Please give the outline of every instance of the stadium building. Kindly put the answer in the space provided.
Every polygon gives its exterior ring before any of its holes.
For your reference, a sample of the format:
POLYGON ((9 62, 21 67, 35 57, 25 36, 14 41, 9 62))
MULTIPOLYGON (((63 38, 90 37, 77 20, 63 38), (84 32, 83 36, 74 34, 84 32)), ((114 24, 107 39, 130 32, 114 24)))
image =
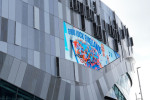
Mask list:
POLYGON ((134 70, 133 65, 134 65, 133 50, 132 48, 133 44, 133 39, 130 37, 128 29, 114 12, 102 2, 99 0, 0 0, 0 100, 129 100, 129 94, 132 83, 132 74, 134 70))

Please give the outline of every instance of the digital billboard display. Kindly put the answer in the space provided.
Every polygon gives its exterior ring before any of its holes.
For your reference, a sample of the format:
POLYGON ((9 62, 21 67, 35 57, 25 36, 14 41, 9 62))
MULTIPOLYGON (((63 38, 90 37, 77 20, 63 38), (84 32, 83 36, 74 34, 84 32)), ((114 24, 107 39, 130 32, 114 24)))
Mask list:
POLYGON ((80 30, 65 22, 64 23, 64 33, 65 51, 65 57, 66 59, 86 66, 92 68, 96 70, 98 70, 104 67, 108 64, 120 57, 120 55, 116 52, 101 42, 84 32, 80 30))

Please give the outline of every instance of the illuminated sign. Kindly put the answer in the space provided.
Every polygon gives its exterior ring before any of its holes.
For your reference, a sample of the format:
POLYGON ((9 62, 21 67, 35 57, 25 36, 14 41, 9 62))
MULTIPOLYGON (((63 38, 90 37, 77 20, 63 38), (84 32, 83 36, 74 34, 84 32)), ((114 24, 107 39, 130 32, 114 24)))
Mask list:
POLYGON ((120 57, 120 55, 104 44, 91 36, 84 32, 76 28, 71 25, 64 22, 64 33, 65 51, 65 58, 68 60, 79 63, 80 64, 84 65, 91 68, 98 70, 104 67, 108 64, 120 57))

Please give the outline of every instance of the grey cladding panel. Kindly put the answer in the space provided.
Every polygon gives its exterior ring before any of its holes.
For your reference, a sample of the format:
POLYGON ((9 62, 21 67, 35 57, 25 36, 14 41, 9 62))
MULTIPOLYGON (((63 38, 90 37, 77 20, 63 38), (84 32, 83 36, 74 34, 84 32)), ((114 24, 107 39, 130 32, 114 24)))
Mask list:
POLYGON ((15 3, 16 7, 16 10, 15 8, 16 12, 16 16, 15 14, 16 18, 16 21, 22 23, 22 12, 23 14, 22 9, 22 1, 20 0, 16 0, 16 5, 15 3))
POLYGON ((87 88, 87 86, 83 86, 83 88, 85 100, 90 100, 89 94, 87 88))
POLYGON ((97 82, 98 87, 100 88, 104 95, 106 95, 107 91, 108 91, 107 84, 104 78, 105 77, 101 77, 97 82))
POLYGON ((53 16, 54 12, 54 1, 56 0, 49 0, 50 4, 49 2, 50 5, 49 6, 50 15, 51 13, 53 16))
MULTIPOLYGON (((39 12, 40 16, 39 14, 40 18, 40 30, 44 32, 45 26, 44 22, 45 18, 44 20, 44 14, 43 10, 40 9, 39 12)), ((42 1, 44 0, 39 0, 42 1)))
POLYGON ((42 2, 39 2, 44 0, 34 0, 34 5, 39 8, 40 8, 40 3, 42 2))
POLYGON ((50 14, 50 33, 51 35, 55 35, 55 30, 54 27, 55 29, 54 24, 54 16, 50 14))
POLYGON ((49 85, 51 78, 51 76, 50 75, 46 73, 43 81, 43 85, 41 91, 40 97, 44 99, 46 99, 49 85))
POLYGON ((5 60, 6 54, 5 54, 1 52, 0 53, 0 74, 5 60))
POLYGON ((15 26, 15 21, 9 20, 8 21, 8 38, 7 36, 8 43, 10 43, 14 44, 15 34, 16 24, 15 26))
POLYGON ((53 99, 51 100, 58 100, 59 91, 60 89, 61 79, 57 78, 56 81, 54 91, 53 95, 53 99))
POLYGON ((20 61, 18 59, 14 59, 14 61, 13 61, 11 69, 8 77, 8 81, 12 83, 14 83, 18 72, 18 70, 20 66, 20 61))
POLYGON ((21 29, 22 27, 21 31, 21 44, 22 46, 27 48, 28 46, 28 40, 27 42, 28 38, 28 27, 22 24, 22 25, 21 29))
POLYGON ((75 100, 81 100, 80 97, 80 86, 75 86, 75 100))
POLYGON ((65 95, 64 100, 70 100, 70 93, 71 85, 68 83, 66 83, 65 95))
POLYGON ((51 42, 50 40, 51 46, 51 55, 55 56, 56 54, 55 41, 55 37, 51 35, 50 38, 51 42))
POLYGON ((54 2, 54 7, 53 5, 54 9, 54 16, 57 16, 58 18, 58 0, 53 0, 54 2))
POLYGON ((51 76, 51 78, 48 90, 47 99, 48 100, 52 100, 53 94, 54 96, 54 91, 55 87, 56 79, 55 77, 51 76))
POLYGON ((65 56, 65 44, 63 39, 59 39, 60 41, 59 40, 60 44, 60 58, 63 58, 64 60, 65 56))
MULTIPOLYGON (((130 63, 124 61, 124 59, 118 59, 110 64, 106 67, 98 71, 92 69, 65 59, 65 53, 64 30, 63 21, 70 24, 75 27, 81 29, 82 25, 81 19, 81 15, 74 9, 70 9, 70 0, 0 0, 0 16, 2 15, 4 17, 0 17, 0 36, 1 44, 5 44, 5 47, 1 49, 3 52, 7 52, 10 55, 6 55, 0 52, 0 78, 12 83, 26 91, 31 93, 45 100, 103 100, 103 98, 118 79, 121 75, 127 72, 132 70, 130 63), (59 71, 60 77, 57 77, 57 69, 56 56, 59 60, 59 71), (33 28, 34 21, 39 26, 38 29, 33 28), (35 12, 40 17, 33 16, 35 12), (33 6, 38 11, 34 12, 33 6), (39 69, 34 66, 31 65, 37 65, 39 69)), ((114 19, 113 11, 112 11, 106 6, 98 0, 87 0, 90 7, 92 6, 93 1, 96 1, 98 14, 100 14, 100 19, 110 24, 114 19)), ((93 36, 93 22, 85 18, 85 28, 87 33, 93 36)), ((126 37, 123 42, 124 42, 124 53, 128 55, 120 55, 124 57, 129 56, 127 50, 128 52, 126 45, 127 41, 126 37)), ((113 38, 109 35, 109 46, 113 47, 113 38)), ((121 26, 121 22, 117 18, 117 23, 121 26)), ((77 0, 80 2, 84 2, 86 0, 77 0)), ((83 14, 82 20, 84 16, 83 14)))
MULTIPOLYGON (((33 27, 33 6, 29 5, 28 6, 28 26, 33 27)), ((33 0, 28 0, 31 1, 33 0)))
POLYGON ((42 88, 45 75, 44 72, 38 69, 37 70, 37 80, 35 88, 34 93, 36 96, 40 96, 42 88))
POLYGON ((25 71, 26 71, 27 63, 22 62, 21 61, 20 66, 18 70, 17 75, 15 81, 15 83, 14 84, 19 87, 21 87, 22 82, 24 77, 25 71))
POLYGON ((91 90, 91 91, 93 95, 94 100, 98 100, 98 97, 95 90, 94 85, 95 84, 90 84, 91 90))
MULTIPOLYGON (((4 59, 3 57, 3 62, 4 62, 1 70, 0 77, 5 80, 7 80, 11 69, 14 58, 10 56, 6 55, 6 57, 4 59)), ((4 54, 3 56, 4 57, 4 54)))
POLYGON ((92 84, 94 84, 94 88, 98 99, 102 100, 104 96, 104 95, 98 81, 97 81, 92 84))
POLYGON ((73 85, 71 85, 70 96, 70 100, 75 100, 75 86, 73 85))
POLYGON ((61 81, 60 88, 58 96, 58 100, 64 100, 65 92, 66 82, 62 80, 61 81))
POLYGON ((22 2, 22 13, 23 11, 22 16, 22 22, 24 25, 28 25, 28 4, 24 2, 22 2))
POLYGON ((83 90, 83 86, 81 86, 80 89, 80 94, 81 100, 85 100, 84 91, 83 90))
POLYGON ((22 88, 27 91, 31 93, 34 93, 37 81, 37 69, 34 67, 30 65, 27 65, 27 66, 23 80, 21 87, 22 88))

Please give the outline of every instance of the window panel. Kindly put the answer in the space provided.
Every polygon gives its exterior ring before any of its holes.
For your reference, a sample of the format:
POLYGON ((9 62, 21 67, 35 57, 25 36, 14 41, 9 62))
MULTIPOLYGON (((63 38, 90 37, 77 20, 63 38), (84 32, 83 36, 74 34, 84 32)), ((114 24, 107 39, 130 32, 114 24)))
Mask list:
POLYGON ((15 46, 15 56, 16 58, 21 59, 21 47, 19 46, 15 46))
POLYGON ((20 45, 21 47, 21 24, 17 22, 16 23, 16 30, 15 39, 15 43, 16 45, 20 45))
MULTIPOLYGON (((43 33, 45 29, 44 20, 44 12, 41 8, 39 14, 40 12, 40 29, 43 33)), ((43 1, 43 2, 44 2, 45 1, 43 1)), ((41 1, 42 1, 42 0, 41 0, 41 1)))
POLYGON ((59 18, 55 17, 54 18, 54 24, 55 32, 55 36, 59 37, 59 18))
POLYGON ((34 6, 34 28, 39 29, 40 26, 39 21, 39 8, 38 8, 34 6))
POLYGON ((27 61, 28 56, 27 58, 28 54, 28 50, 27 49, 22 47, 21 50, 21 57, 22 61, 27 62, 28 60, 27 61))
POLYGON ((6 42, 7 42, 7 38, 8 28, 8 19, 2 17, 1 22, 2 20, 1 25, 1 39, 0 40, 6 42))
POLYGON ((28 62, 30 65, 34 65, 34 51, 29 49, 28 50, 28 62))
POLYGON ((14 43, 15 39, 14 41, 15 37, 15 31, 16 27, 15 23, 16 25, 15 21, 9 20, 8 23, 8 35, 7 39, 8 43, 10 43, 14 44, 14 43))
MULTIPOLYGON (((50 14, 52 14, 53 16, 54 10, 54 0, 50 0, 50 4, 49 2, 50 6, 49 4, 49 10, 50 14)), ((45 1, 46 0, 44 0, 44 1, 45 1)))
MULTIPOLYGON (((28 25, 31 27, 33 27, 33 6, 29 5, 28 5, 28 25)), ((31 0, 29 0, 29 1, 30 1, 31 0)))
POLYGON ((34 51, 34 66, 40 69, 40 53, 36 51, 34 51))
POLYGON ((44 10, 47 12, 49 12, 49 3, 50 5, 49 0, 44 0, 44 10))
POLYGON ((22 41, 21 39, 21 44, 22 46, 27 48, 28 46, 28 40, 27 42, 28 38, 28 27, 22 24, 22 25, 21 29, 22 27, 21 34, 22 34, 21 37, 22 41))
POLYGON ((49 34, 50 34, 50 22, 49 17, 50 19, 49 15, 50 14, 45 12, 44 14, 45 22, 44 20, 45 24, 45 32, 49 34))
POLYGON ((28 25, 28 4, 24 2, 21 4, 23 4, 22 9, 22 13, 23 11, 22 16, 22 22, 24 25, 28 25))
POLYGON ((15 0, 9 0, 9 19, 16 21, 15 20, 15 0))
POLYGON ((16 0, 15 4, 16 3, 15 7, 16 5, 16 10, 15 8, 16 12, 15 17, 16 17, 16 21, 22 23, 22 12, 23 14, 22 9, 22 1, 20 0, 16 0))
POLYGON ((2 16, 6 18, 8 18, 8 0, 2 0, 2 16))
POLYGON ((15 48, 16 47, 12 44, 8 44, 8 53, 9 55, 14 56, 15 48))
POLYGON ((58 0, 54 0, 54 7, 53 5, 54 9, 54 16, 57 16, 58 18, 58 0))
POLYGON ((51 73, 51 66, 50 68, 51 64, 51 61, 50 63, 51 59, 51 56, 47 54, 45 55, 46 59, 45 61, 46 63, 46 72, 51 73))
POLYGON ((29 27, 28 28, 28 48, 33 49, 34 49, 34 29, 29 27))
MULTIPOLYGON (((34 5, 39 8, 40 7, 40 2, 41 0, 34 0, 34 5)), ((43 0, 42 0, 43 1, 43 0)))
POLYGON ((48 54, 50 54, 51 50, 51 42, 50 35, 46 34, 45 34, 45 52, 48 54))
MULTIPOLYGON (((0 16, 2 16, 2 6, 0 6, 0 16)), ((0 0, 0 5, 2 5, 2 0, 0 0)))
POLYGON ((7 43, 5 42, 0 41, 0 51, 5 52, 3 53, 7 53, 7 43))
POLYGON ((39 47, 40 42, 39 44, 40 40, 39 42, 40 37, 39 39, 40 35, 39 30, 36 30, 35 28, 34 33, 34 49, 37 51, 39 51, 40 45, 39 47))
POLYGON ((55 42, 56 52, 56 56, 59 57, 60 57, 60 49, 59 38, 55 37, 55 42))

